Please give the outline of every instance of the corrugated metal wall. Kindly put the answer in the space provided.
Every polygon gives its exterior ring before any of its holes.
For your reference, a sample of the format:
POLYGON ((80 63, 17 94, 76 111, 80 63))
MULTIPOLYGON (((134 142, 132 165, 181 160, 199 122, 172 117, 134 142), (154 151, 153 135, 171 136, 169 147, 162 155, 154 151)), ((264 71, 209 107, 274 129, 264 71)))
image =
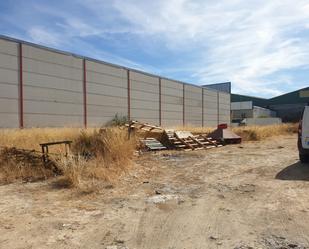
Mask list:
POLYGON ((63 52, 41 47, 36 45, 9 39, 0 38, 0 127, 51 127, 72 126, 81 127, 85 126, 94 127, 101 126, 112 119, 116 114, 120 116, 128 116, 132 119, 142 121, 167 127, 179 125, 208 126, 215 126, 219 123, 230 123, 230 94, 220 92, 163 78, 145 73, 63 52))

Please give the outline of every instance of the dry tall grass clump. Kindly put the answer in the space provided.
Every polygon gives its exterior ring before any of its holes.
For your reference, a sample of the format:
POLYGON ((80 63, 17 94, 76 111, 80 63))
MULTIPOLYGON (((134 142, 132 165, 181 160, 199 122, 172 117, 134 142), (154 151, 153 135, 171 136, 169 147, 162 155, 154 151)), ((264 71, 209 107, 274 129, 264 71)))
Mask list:
POLYGON ((28 151, 17 149, 14 147, 5 147, 0 150, 0 183, 5 184, 10 183, 18 179, 25 181, 33 181, 45 179, 54 175, 55 166, 51 160, 45 167, 42 167, 42 160, 41 156, 36 153, 32 151, 28 151))
MULTIPOLYGON (((242 137, 243 141, 257 141, 276 136, 297 133, 298 129, 298 123, 288 123, 284 124, 273 125, 261 126, 243 126, 232 128, 233 131, 237 134, 242 137)), ((207 134, 213 131, 216 128, 207 127, 203 127, 183 126, 185 127, 180 126, 178 127, 172 127, 172 129, 179 130, 184 130, 192 132, 194 134, 207 134)))
POLYGON ((233 128, 233 131, 237 134, 242 137, 243 141, 256 141, 263 140, 268 138, 282 135, 286 135, 290 134, 297 133, 298 129, 298 124, 296 123, 288 123, 286 124, 271 125, 263 126, 245 126, 233 128))
MULTIPOLYGON (((14 147, 19 148, 32 150, 36 150, 40 151, 40 143, 64 140, 74 140, 79 134, 82 129, 76 128, 32 128, 28 129, 0 129, 0 146, 14 147)), ((92 129, 86 131, 88 132, 92 132, 92 129)), ((62 148, 60 147, 55 149, 57 150, 62 148)))
POLYGON ((72 158, 62 160, 60 166, 63 173, 63 178, 60 180, 62 185, 66 185, 69 187, 76 187, 87 192, 97 186, 106 181, 111 182, 115 182, 119 177, 121 175, 129 170, 131 166, 131 161, 136 145, 135 138, 128 139, 127 131, 116 127, 101 129, 99 131, 95 130, 91 133, 81 132, 79 136, 73 141, 72 151, 76 156, 72 158))
POLYGON ((96 180, 113 181, 129 169, 136 144, 134 137, 128 140, 127 130, 115 127, 96 130, 94 129, 82 130, 74 128, 48 129, 0 130, 0 170, 0 183, 8 183, 18 179, 26 180, 29 179, 45 179, 55 175, 54 167, 43 165, 40 152, 40 143, 57 141, 62 140, 73 140, 71 153, 68 158, 64 156, 64 146, 55 146, 51 152, 59 155, 52 154, 50 158, 54 165, 62 175, 63 184, 69 187, 80 187, 88 184, 87 182, 96 180), (22 149, 28 149, 23 151, 22 149))

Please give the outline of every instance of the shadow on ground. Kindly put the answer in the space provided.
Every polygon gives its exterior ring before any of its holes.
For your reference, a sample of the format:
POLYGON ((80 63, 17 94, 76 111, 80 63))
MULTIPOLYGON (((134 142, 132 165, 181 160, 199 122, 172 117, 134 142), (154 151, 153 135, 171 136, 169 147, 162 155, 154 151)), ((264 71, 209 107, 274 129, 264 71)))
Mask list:
POLYGON ((309 181, 309 166, 308 164, 304 164, 300 162, 297 162, 285 168, 278 173, 277 174, 275 178, 281 180, 296 180, 309 181))

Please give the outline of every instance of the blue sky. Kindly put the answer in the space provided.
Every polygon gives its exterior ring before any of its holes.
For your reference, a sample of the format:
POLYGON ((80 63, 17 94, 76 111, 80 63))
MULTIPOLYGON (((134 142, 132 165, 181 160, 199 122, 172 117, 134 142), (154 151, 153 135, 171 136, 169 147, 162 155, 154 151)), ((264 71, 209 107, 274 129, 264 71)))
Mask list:
POLYGON ((0 33, 5 35, 99 59, 199 85, 203 84, 230 81, 232 82, 232 92, 253 95, 263 97, 270 97, 309 86, 309 0, 303 0, 162 0, 151 1, 133 0, 74 0, 33 1, 9 0, 0 2, 0 33))

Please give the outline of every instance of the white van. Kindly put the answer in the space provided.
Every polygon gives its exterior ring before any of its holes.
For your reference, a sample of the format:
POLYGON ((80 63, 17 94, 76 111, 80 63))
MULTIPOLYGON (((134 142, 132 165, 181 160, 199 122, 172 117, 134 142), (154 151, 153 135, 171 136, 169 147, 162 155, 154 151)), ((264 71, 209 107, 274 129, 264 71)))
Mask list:
POLYGON ((309 106, 306 106, 303 113, 302 119, 300 122, 299 126, 298 139, 298 143, 299 157, 301 162, 304 163, 308 163, 309 161, 309 106))

